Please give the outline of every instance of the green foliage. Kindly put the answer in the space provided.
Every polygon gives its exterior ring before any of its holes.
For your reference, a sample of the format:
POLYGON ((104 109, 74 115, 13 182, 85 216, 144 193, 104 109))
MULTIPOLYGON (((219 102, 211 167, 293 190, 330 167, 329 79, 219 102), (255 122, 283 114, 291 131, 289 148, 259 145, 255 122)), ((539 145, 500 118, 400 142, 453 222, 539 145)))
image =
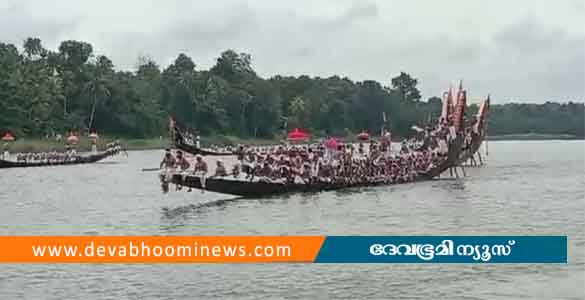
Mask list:
MULTIPOLYGON (((404 71, 390 80, 390 88, 371 80, 357 82, 336 76, 326 78, 303 76, 277 76, 267 79, 259 77, 253 69, 251 55, 230 50, 223 51, 209 70, 198 70, 193 58, 181 52, 171 65, 163 69, 149 57, 139 57, 135 72, 118 71, 108 57, 102 55, 94 56, 92 44, 73 40, 63 41, 56 51, 46 50, 39 38, 29 38, 24 41, 22 54, 14 45, 0 43, 0 130, 12 130, 19 136, 45 137, 75 129, 86 132, 95 127, 101 135, 134 138, 158 138, 167 134, 168 115, 173 115, 188 126, 198 129, 203 135, 232 142, 240 138, 259 140, 282 138, 286 130, 297 127, 306 129, 317 135, 350 135, 366 130, 376 136, 382 125, 382 113, 386 112, 394 136, 407 136, 413 133, 410 128, 413 124, 424 125, 439 117, 441 109, 441 99, 434 96, 423 102, 417 86, 418 80, 404 71)), ((575 103, 561 104, 548 102, 544 104, 516 104, 492 105, 489 129, 491 135, 534 133, 584 135, 584 105, 575 103)), ((471 105, 467 114, 469 119, 478 110, 477 105, 471 105)))

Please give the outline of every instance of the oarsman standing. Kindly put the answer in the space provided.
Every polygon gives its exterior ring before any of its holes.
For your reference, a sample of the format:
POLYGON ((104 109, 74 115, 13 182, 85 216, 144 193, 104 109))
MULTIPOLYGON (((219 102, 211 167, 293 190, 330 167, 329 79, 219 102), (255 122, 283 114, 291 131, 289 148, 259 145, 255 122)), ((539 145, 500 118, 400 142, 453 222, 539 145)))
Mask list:
POLYGON ((173 175, 176 162, 175 158, 172 154, 170 150, 171 149, 166 149, 165 154, 160 164, 160 169, 159 178, 161 182, 161 187, 165 193, 168 192, 168 184, 169 180, 172 176, 173 175))
POLYGON ((2 158, 5 160, 9 160, 10 158, 10 154, 8 150, 8 144, 6 143, 4 143, 3 147, 3 151, 2 158))

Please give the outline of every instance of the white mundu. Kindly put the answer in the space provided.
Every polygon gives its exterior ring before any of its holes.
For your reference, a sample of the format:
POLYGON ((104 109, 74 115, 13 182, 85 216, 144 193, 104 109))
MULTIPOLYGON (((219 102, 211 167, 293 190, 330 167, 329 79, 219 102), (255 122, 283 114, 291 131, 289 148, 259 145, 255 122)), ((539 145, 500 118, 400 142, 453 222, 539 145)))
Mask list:
POLYGON ((450 135, 449 133, 450 137, 450 140, 452 140, 456 138, 456 131, 454 126, 450 126, 449 129, 450 135))
POLYGON ((448 152, 448 146, 445 140, 441 139, 438 142, 439 153, 441 153, 443 154, 448 152))

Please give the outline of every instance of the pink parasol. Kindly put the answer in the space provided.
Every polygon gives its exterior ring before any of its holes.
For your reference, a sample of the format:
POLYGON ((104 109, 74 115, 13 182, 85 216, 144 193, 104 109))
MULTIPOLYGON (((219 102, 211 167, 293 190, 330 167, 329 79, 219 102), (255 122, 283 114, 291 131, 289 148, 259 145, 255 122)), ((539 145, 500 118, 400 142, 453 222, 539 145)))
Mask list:
POLYGON ((15 139, 15 138, 10 132, 6 132, 2 138, 2 141, 14 141, 15 139))

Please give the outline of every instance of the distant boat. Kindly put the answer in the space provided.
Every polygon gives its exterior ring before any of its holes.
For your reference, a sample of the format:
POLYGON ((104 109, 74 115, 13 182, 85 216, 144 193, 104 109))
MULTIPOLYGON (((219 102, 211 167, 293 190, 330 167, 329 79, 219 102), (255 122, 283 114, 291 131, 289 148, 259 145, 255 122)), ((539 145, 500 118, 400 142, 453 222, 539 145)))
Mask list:
POLYGON ((88 164, 97 162, 114 155, 118 153, 119 151, 113 149, 94 154, 83 156, 77 156, 77 158, 73 160, 53 161, 36 161, 30 162, 16 161, 12 161, 0 159, 0 169, 7 168, 18 168, 33 167, 56 166, 74 165, 83 164, 88 164))
POLYGON ((171 118, 170 127, 169 129, 171 134, 173 146, 182 151, 189 153, 193 155, 214 156, 224 156, 235 155, 235 152, 227 151, 217 151, 210 149, 206 149, 198 147, 194 139, 195 134, 179 124, 175 120, 171 118))

